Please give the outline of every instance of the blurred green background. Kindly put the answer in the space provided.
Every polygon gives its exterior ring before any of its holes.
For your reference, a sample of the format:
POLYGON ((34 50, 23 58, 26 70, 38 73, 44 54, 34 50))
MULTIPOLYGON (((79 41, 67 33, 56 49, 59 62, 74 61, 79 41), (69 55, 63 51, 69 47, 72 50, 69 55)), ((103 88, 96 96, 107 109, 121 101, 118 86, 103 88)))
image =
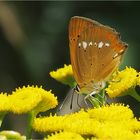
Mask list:
MULTIPOLYGON (((63 1, 59 2, 53 1, 39 2, 0 2, 0 70, 0 92, 10 92, 16 88, 20 86, 21 87, 24 85, 42 85, 46 89, 52 89, 54 93, 58 96, 59 101, 63 100, 69 88, 69 87, 63 85, 50 78, 49 72, 70 63, 69 53, 68 30, 68 25, 69 21, 72 16, 82 16, 90 18, 96 20, 101 23, 112 27, 116 29, 121 35, 122 40, 128 43, 129 47, 125 56, 122 63, 121 68, 124 68, 127 64, 127 66, 131 66, 140 71, 140 6, 140 2, 121 2, 113 1, 105 2, 98 1, 100 2, 91 1, 87 2, 81 1, 74 2, 74 1, 65 2, 63 1)), ((137 115, 140 115, 139 110, 138 112, 136 106, 140 106, 135 100, 128 97, 119 100, 127 101, 131 106, 137 115)), ((12 120, 10 124, 2 127, 9 129, 12 129, 12 120)), ((25 124, 21 124, 22 128, 19 124, 20 131, 23 132, 25 124)), ((10 118, 15 119, 15 116, 10 115, 10 118)), ((16 120, 18 124, 18 116, 16 120)), ((14 128, 18 130, 17 126, 14 128)))

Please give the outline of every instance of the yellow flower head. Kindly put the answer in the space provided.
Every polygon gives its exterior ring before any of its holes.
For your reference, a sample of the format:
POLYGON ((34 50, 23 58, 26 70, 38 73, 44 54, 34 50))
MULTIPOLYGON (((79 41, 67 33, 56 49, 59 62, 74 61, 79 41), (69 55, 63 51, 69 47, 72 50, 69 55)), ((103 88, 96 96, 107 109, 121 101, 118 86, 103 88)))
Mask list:
POLYGON ((16 89, 16 91, 12 92, 12 95, 10 96, 11 106, 11 112, 18 114, 21 114, 26 113, 33 110, 37 112, 37 113, 40 112, 45 111, 56 106, 57 104, 57 100, 54 96, 50 91, 46 91, 40 87, 29 86, 27 87, 23 86, 25 87, 16 89))
MULTIPOLYGON (((33 127, 36 131, 45 133, 50 132, 60 132, 58 131, 70 132, 82 135, 85 135, 86 137, 90 136, 94 137, 91 139, 99 139, 103 140, 107 139, 118 140, 124 139, 122 140, 134 139, 138 139, 140 135, 138 133, 137 134, 135 133, 140 131, 140 121, 138 121, 135 117, 134 119, 133 113, 128 107, 121 104, 113 104, 111 105, 105 106, 98 108, 90 109, 87 111, 82 110, 76 113, 64 115, 65 116, 56 116, 56 115, 48 117, 42 117, 34 119, 33 126, 33 127)), ((54 140, 57 139, 58 134, 60 133, 56 133, 56 135, 51 135, 53 136, 48 138, 54 138, 54 140)), ((61 136, 65 134, 63 134, 60 134, 61 136)), ((68 133, 67 136, 69 136, 68 133)), ((58 139, 59 140, 59 136, 58 139)))
POLYGON ((73 132, 69 132, 65 131, 63 132, 58 132, 60 133, 51 134, 51 135, 47 137, 49 138, 45 140, 84 140, 84 138, 79 134, 73 132))
POLYGON ((39 104, 33 109, 37 112, 44 112, 50 109, 55 108, 58 104, 57 97, 55 97, 53 93, 50 91, 52 90, 48 91, 47 91, 43 89, 40 87, 40 91, 41 97, 42 99, 40 103, 39 101, 39 104))
POLYGON ((93 125, 91 126, 91 120, 90 122, 88 113, 82 110, 83 111, 77 112, 79 113, 70 114, 62 116, 55 116, 57 115, 53 116, 40 118, 37 118, 34 120, 33 127, 35 130, 36 131, 45 133, 46 132, 53 132, 62 130, 62 131, 64 130, 73 132, 81 134, 91 134, 93 130, 92 129, 91 127, 95 126, 97 125, 97 121, 96 121, 92 123, 93 125))
POLYGON ((67 65, 65 64, 63 68, 60 68, 55 71, 50 72, 50 76, 56 80, 62 83, 71 86, 69 87, 74 87, 75 85, 75 81, 73 75, 72 66, 71 65, 67 65))
POLYGON ((137 82, 137 74, 138 74, 135 69, 134 69, 130 67, 128 68, 127 66, 126 69, 115 74, 114 74, 111 82, 109 82, 109 86, 106 89, 106 91, 110 98, 111 96, 111 98, 114 97, 121 96, 125 95, 125 91, 126 92, 131 88, 136 86, 137 82))
POLYGON ((4 112, 9 111, 10 107, 11 103, 10 105, 10 101, 7 95, 7 93, 1 93, 0 96, 0 112, 4 112))
POLYGON ((34 119, 33 126, 34 130, 40 132, 46 133, 47 132, 53 132, 62 130, 77 133, 84 135, 89 135, 94 133, 97 128, 98 130, 99 122, 97 120, 91 119, 89 117, 88 113, 82 110, 80 112, 72 114, 70 114, 63 116, 54 116, 39 118, 34 119))
POLYGON ((88 114, 89 114, 91 118, 96 119, 101 122, 108 121, 116 121, 125 120, 129 120, 134 117, 132 110, 127 106, 125 106, 122 104, 110 104, 112 105, 108 105, 97 108, 91 109, 88 110, 88 114))

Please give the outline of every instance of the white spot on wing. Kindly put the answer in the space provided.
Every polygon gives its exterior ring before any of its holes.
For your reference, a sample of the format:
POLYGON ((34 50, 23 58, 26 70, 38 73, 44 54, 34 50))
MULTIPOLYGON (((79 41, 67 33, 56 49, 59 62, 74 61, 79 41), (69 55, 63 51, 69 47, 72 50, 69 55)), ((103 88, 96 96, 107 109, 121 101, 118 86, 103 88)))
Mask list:
POLYGON ((119 52, 119 53, 123 53, 124 51, 122 48, 119 52))
POLYGON ((92 40, 89 44, 89 46, 92 46, 93 45, 92 40))
POLYGON ((108 47, 111 45, 109 43, 105 43, 105 46, 108 47))
POLYGON ((98 48, 102 48, 104 43, 101 41, 100 43, 99 41, 98 48))
POLYGON ((87 42, 83 41, 82 44, 84 49, 88 48, 87 47, 87 42))
POLYGON ((78 45, 80 48, 81 44, 81 43, 79 43, 78 45))
POLYGON ((117 53, 112 57, 115 58, 118 56, 118 53, 117 53))
POLYGON ((97 47, 97 43, 95 41, 94 46, 97 47))

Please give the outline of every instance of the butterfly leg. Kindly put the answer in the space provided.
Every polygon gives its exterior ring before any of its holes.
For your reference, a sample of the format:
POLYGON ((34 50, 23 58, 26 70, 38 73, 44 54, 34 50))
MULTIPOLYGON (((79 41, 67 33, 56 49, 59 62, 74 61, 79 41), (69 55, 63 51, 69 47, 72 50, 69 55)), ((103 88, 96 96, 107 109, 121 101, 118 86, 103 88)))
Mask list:
POLYGON ((99 103, 101 106, 105 104, 101 101, 101 100, 96 97, 93 96, 95 95, 101 98, 102 99, 104 99, 104 96, 102 96, 99 94, 99 90, 96 90, 86 96, 84 99, 85 104, 88 106, 89 106, 87 100, 88 98, 89 101, 92 100, 90 101, 94 103, 94 101, 99 103))
POLYGON ((99 94, 97 94, 97 96, 103 99, 104 99, 104 96, 102 96, 99 94))
MULTIPOLYGON (((99 105, 103 105, 103 103, 97 98, 92 95, 96 95, 94 94, 89 94, 90 98, 93 100, 95 100, 101 104, 99 105)), ((98 92, 98 94, 99 94, 99 93, 98 92)))
POLYGON ((85 103, 88 108, 89 106, 87 102, 88 97, 89 98, 88 94, 86 97, 85 95, 84 102, 85 103))
POLYGON ((101 104, 103 104, 96 98, 92 96, 98 93, 97 91, 93 91, 93 92, 85 96, 84 101, 87 107, 89 107, 89 105, 87 101, 88 99, 88 101, 93 100, 95 100, 101 104))
POLYGON ((103 99, 103 101, 101 105, 105 105, 106 104, 110 105, 110 104, 107 100, 107 98, 104 93, 103 96, 100 94, 96 94, 99 98, 103 99))

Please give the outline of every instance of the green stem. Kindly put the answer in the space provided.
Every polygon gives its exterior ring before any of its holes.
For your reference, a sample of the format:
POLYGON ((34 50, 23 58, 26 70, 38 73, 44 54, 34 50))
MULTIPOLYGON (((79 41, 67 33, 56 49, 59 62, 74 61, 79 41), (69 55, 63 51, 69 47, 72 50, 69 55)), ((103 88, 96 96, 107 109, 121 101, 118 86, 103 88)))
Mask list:
POLYGON ((133 88, 128 91, 128 95, 129 95, 134 98, 139 102, 140 102, 140 97, 138 93, 136 92, 135 88, 133 88))
POLYGON ((27 139, 31 139, 32 131, 32 124, 35 117, 35 113, 32 111, 33 112, 29 112, 28 115, 27 126, 26 133, 26 137, 27 139))
POLYGON ((1 112, 0 115, 0 127, 1 127, 3 120, 7 112, 1 112))

